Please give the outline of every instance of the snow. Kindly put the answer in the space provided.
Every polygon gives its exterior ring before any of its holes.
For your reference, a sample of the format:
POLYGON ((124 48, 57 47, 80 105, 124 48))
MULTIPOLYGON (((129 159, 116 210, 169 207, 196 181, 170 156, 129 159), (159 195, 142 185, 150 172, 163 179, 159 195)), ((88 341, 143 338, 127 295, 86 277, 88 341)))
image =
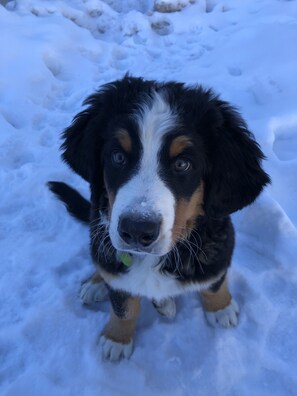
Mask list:
POLYGON ((211 395, 236 396, 297 395, 297 261, 297 78, 297 0, 236 0, 156 1, 182 9, 178 12, 158 12, 153 0, 47 0, 16 0, 0 6, 0 214, 1 289, 0 318, 0 394, 9 396, 28 395, 109 395, 211 395), (239 108, 266 154, 265 170, 272 176, 272 184, 253 205, 234 215, 237 239, 230 279, 231 290, 242 311, 235 329, 213 329, 206 323, 199 299, 193 294, 177 298, 177 315, 174 321, 160 317, 148 301, 144 301, 135 342, 135 351, 129 360, 113 363, 102 360, 97 338, 108 317, 109 305, 105 302, 90 310, 81 305, 79 298, 80 285, 93 271, 88 248, 88 230, 65 214, 65 209, 46 188, 47 180, 62 180, 73 185, 88 197, 88 185, 68 169, 59 158, 60 133, 81 107, 82 100, 101 84, 123 76, 128 71, 134 75, 163 80, 173 79, 212 87, 239 108))

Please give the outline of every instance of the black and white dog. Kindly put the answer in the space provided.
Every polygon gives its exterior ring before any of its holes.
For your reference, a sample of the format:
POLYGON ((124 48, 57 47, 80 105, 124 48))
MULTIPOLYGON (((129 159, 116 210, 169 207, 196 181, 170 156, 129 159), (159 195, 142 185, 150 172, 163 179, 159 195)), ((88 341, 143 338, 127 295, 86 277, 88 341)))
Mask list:
POLYGON ((104 357, 114 360, 131 355, 135 327, 140 308, 140 297, 144 296, 150 299, 161 314, 171 317, 175 314, 174 296, 190 291, 200 291, 207 319, 212 325, 233 326, 237 324, 239 310, 228 289, 226 275, 230 265, 234 242, 234 232, 229 215, 247 205, 251 204, 270 180, 261 167, 262 153, 242 118, 231 106, 200 86, 190 87, 178 82, 161 83, 127 76, 122 79, 105 85, 83 103, 88 106, 75 117, 72 124, 63 132, 63 158, 70 167, 90 184, 91 196, 90 203, 63 182, 49 182, 50 188, 67 206, 69 213, 90 224, 91 251, 97 270, 93 278, 83 285, 81 296, 85 303, 100 299, 107 288, 112 306, 111 317, 101 336, 104 357))

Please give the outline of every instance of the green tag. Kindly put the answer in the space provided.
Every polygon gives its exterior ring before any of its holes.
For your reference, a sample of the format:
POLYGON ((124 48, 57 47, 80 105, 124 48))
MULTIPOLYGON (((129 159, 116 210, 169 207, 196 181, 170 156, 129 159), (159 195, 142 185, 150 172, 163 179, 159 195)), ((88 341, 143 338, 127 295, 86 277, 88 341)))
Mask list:
POLYGON ((119 253, 119 257, 121 261, 124 265, 128 267, 131 266, 133 261, 131 255, 129 253, 121 252, 123 253, 119 253))

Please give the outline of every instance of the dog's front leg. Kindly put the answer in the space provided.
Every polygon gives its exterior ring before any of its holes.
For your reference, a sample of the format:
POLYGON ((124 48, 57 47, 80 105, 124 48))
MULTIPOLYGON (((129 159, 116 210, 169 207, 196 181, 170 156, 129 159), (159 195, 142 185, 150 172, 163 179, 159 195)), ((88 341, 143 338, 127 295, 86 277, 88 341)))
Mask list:
POLYGON ((239 309, 238 305, 231 295, 228 287, 227 280, 225 276, 223 276, 222 279, 217 282, 208 289, 201 292, 202 300, 205 312, 206 319, 210 325, 215 326, 229 327, 236 326, 238 322, 239 309))
POLYGON ((128 358, 131 356, 133 349, 133 339, 136 325, 140 310, 140 298, 132 296, 129 294, 121 291, 117 291, 109 288, 109 294, 112 307, 111 308, 110 319, 101 334, 100 343, 102 346, 104 358, 116 361, 123 357, 128 358))

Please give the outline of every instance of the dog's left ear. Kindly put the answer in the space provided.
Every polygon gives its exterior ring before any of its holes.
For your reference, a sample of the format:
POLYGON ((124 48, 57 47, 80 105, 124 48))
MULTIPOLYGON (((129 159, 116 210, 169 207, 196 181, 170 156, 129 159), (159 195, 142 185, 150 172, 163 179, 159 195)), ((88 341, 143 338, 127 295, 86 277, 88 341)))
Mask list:
POLYGON ((227 103, 216 98, 212 103, 215 105, 205 114, 203 125, 208 129, 206 143, 210 165, 210 169, 209 173, 206 177, 205 206, 205 210, 208 215, 212 217, 217 218, 230 214, 252 203, 260 193, 266 184, 270 183, 270 178, 264 171, 261 166, 261 161, 265 158, 260 148, 239 113, 235 110, 227 103))

